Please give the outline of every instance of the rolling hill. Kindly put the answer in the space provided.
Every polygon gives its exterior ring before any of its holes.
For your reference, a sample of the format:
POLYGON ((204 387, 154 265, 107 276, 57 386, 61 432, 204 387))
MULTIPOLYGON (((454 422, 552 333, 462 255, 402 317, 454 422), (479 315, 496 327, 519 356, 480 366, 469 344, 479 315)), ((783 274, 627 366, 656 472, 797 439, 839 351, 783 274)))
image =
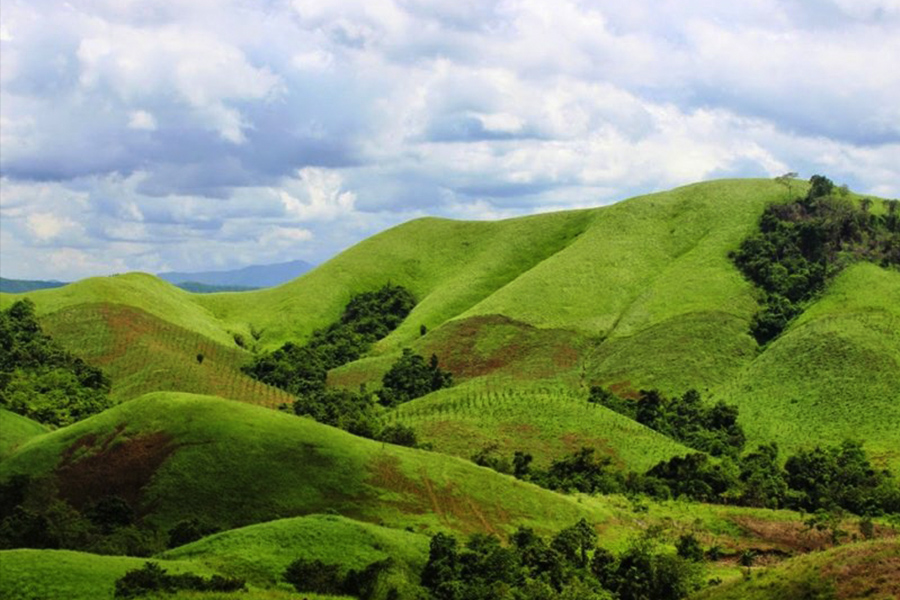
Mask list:
MULTIPOLYGON (((693 185, 596 209, 547 214, 495 222, 456 222, 443 219, 421 219, 395 227, 360 243, 298 279, 275 288, 251 292, 199 295, 186 293, 148 275, 134 274, 85 280, 62 288, 29 293, 50 328, 63 332, 64 310, 90 311, 93 304, 115 304, 159 319, 160 329, 173 326, 215 342, 216 354, 235 366, 242 355, 235 339, 266 350, 289 340, 302 341, 311 331, 335 320, 351 295, 390 282, 408 287, 420 302, 403 324, 374 348, 373 356, 335 370, 329 380, 338 385, 376 387, 402 345, 438 355, 462 380, 481 379, 499 386, 509 379, 542 380, 566 386, 572 394, 586 394, 589 385, 600 384, 627 396, 649 387, 676 394, 695 387, 707 397, 739 404, 751 443, 775 440, 789 450, 818 439, 862 438, 881 463, 900 467, 897 431, 900 391, 897 303, 898 274, 868 264, 848 269, 781 339, 761 350, 747 331, 757 305, 754 290, 727 257, 754 228, 765 205, 785 199, 785 187, 769 180, 724 180, 693 185), (867 418, 874 411, 889 417, 880 421, 867 418), (860 368, 843 368, 852 359, 860 368)), ((133 363, 141 368, 123 371, 123 378, 153 382, 157 371, 181 364, 183 387, 160 380, 159 389, 212 393, 245 400, 258 396, 249 384, 213 384, 210 380, 239 376, 231 366, 212 377, 189 375, 191 360, 206 342, 199 337, 176 356, 167 351, 133 363)), ((67 348, 88 357, 98 357, 96 335, 80 334, 66 338, 67 348)), ((16 296, 2 294, 0 305, 8 305, 16 296)), ((129 398, 152 389, 138 385, 129 398)))
MULTIPOLYGON (((247 577, 260 597, 277 598, 278 575, 294 555, 322 556, 352 567, 390 554, 401 561, 397 582, 413 582, 427 557, 428 536, 436 532, 509 534, 522 524, 548 535, 585 517, 600 535, 600 545, 617 551, 647 527, 662 526, 670 542, 684 532, 696 533, 705 547, 719 546, 727 555, 711 567, 715 575, 737 580, 736 556, 745 549, 757 550, 771 562, 830 546, 828 534, 803 524, 804 517, 793 512, 555 493, 475 465, 467 459, 491 443, 506 457, 518 450, 531 453, 539 467, 587 445, 628 470, 642 471, 691 449, 587 399, 591 386, 600 385, 628 399, 651 387, 675 395, 695 387, 705 401, 737 404, 749 444, 777 442, 784 456, 800 448, 858 438, 879 465, 900 470, 900 272, 868 263, 851 264, 773 341, 761 347, 749 332, 760 294, 733 265, 728 255, 754 230, 766 205, 785 200, 785 187, 769 180, 721 180, 635 198, 611 206, 489 222, 418 219, 375 235, 292 281, 272 288, 238 293, 191 294, 151 275, 137 273, 87 279, 58 288, 29 292, 44 329, 70 351, 109 374, 116 407, 56 431, 0 409, 0 480, 19 473, 51 482, 61 498, 80 510, 113 493, 134 507, 141 526, 164 532, 182 520, 197 518, 224 531, 157 557, 168 565, 247 577), (419 302, 402 324, 360 359, 330 371, 328 386, 374 391, 405 346, 427 357, 433 353, 454 376, 455 385, 383 412, 386 422, 411 426, 433 452, 370 441, 275 409, 291 402, 291 395, 248 378, 240 369, 256 355, 290 341, 301 343, 339 318, 350 297, 390 283, 408 288, 419 302)), ((862 597, 854 575, 888 578, 896 573, 896 541, 879 541, 788 560, 765 576, 704 590, 697 599, 766 598, 789 595, 817 576, 836 578, 838 597, 862 597), (873 556, 879 568, 870 573, 861 566, 873 556)), ((0 554, 0 568, 23 589, 40 589, 40 576, 56 559, 66 574, 108 587, 135 559, 14 549, 0 554)), ((872 595, 887 598, 896 590, 877 581, 872 595)), ((858 536, 860 524, 847 520, 840 526, 858 536)), ((3 293, 0 308, 24 296, 3 293)), ((888 522, 878 522, 879 534, 889 535, 888 522)))

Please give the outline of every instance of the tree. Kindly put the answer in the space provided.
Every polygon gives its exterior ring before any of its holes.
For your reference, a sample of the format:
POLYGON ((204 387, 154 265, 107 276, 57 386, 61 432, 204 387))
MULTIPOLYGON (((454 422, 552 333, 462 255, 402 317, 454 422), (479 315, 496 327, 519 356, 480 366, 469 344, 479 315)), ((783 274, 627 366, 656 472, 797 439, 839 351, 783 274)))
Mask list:
POLYGON ((452 375, 440 368, 437 356, 433 354, 427 365, 423 357, 415 353, 410 348, 404 348, 401 356, 383 377, 382 382, 383 386, 379 394, 381 403, 388 406, 396 405, 452 385, 452 375))
POLYGON ((284 580, 292 585, 299 592, 305 592, 337 595, 343 592, 343 580, 339 565, 327 564, 318 559, 314 560, 299 558, 288 565, 283 575, 284 580))

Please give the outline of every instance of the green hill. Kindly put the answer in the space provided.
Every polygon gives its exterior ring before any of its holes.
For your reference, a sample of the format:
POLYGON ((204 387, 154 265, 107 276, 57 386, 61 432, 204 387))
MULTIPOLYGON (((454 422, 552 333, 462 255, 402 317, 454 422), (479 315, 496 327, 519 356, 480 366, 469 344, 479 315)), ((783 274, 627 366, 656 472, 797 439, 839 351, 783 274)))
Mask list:
MULTIPOLYGON (((652 387, 673 395, 695 387, 706 397, 739 404, 751 444, 773 440, 787 448, 849 436, 861 437, 881 462, 899 468, 900 389, 897 311, 898 273, 863 264, 846 271, 780 339, 761 350, 747 331, 757 307, 755 291, 727 257, 752 230, 766 205, 786 199, 786 188, 771 180, 721 180, 635 198, 611 206, 490 222, 460 222, 432 218, 412 221, 367 239, 298 279, 275 288, 241 293, 189 294, 148 275, 136 274, 93 279, 31 294, 48 328, 63 337, 69 350, 110 368, 116 398, 126 399, 157 389, 209 393, 274 406, 284 401, 276 392, 245 382, 236 367, 250 356, 237 347, 236 338, 264 349, 304 337, 336 319, 352 294, 391 282, 409 288, 420 302, 403 324, 374 348, 371 356, 332 371, 330 384, 375 389, 403 345, 427 355, 434 352, 462 383, 473 379, 495 389, 521 381, 539 381, 579 396, 595 383, 627 396, 652 387), (135 320, 156 331, 133 349, 120 343, 131 336, 135 320), (117 305, 118 316, 88 331, 100 304, 117 305), (209 368, 196 366, 197 348, 209 348, 209 368)), ((646 437, 628 443, 641 454, 646 437)), ((7 305, 18 296, 1 294, 0 305, 7 305)))
MULTIPOLYGON (((128 571, 141 568, 148 559, 117 556, 101 556, 87 553, 58 550, 42 550, 23 549, 0 551, 0 597, 9 600, 63 599, 68 600, 112 600, 115 588, 115 581, 128 571)), ((166 561, 160 563, 171 573, 191 572, 206 576, 212 573, 200 564, 186 561, 166 561)))
POLYGON ((584 394, 579 397, 561 386, 553 387, 499 380, 489 386, 473 383, 443 390, 400 406, 391 419, 413 427, 424 441, 432 443, 438 451, 467 458, 488 445, 497 444, 499 452, 509 459, 515 451, 525 451, 536 457, 536 464, 543 468, 554 460, 588 446, 613 459, 616 464, 631 470, 643 472, 662 460, 689 453, 690 449, 603 406, 588 403, 584 394))
POLYGON ((691 597, 691 600, 775 600, 790 599, 893 600, 900 597, 900 542, 894 539, 841 546, 823 553, 816 553, 791 559, 771 569, 752 569, 755 573, 749 580, 737 581, 708 589, 691 597))
POLYGON ((47 428, 43 425, 37 422, 4 409, 0 409, 0 460, 14 451, 14 450, 27 441, 42 434, 47 432, 47 428))
POLYGON ((870 264, 858 264, 844 271, 827 290, 825 295, 801 316, 782 337, 772 344, 715 397, 740 405, 741 420, 753 440, 776 440, 786 450, 850 437, 864 441, 868 449, 884 463, 897 468, 900 464, 900 273, 886 270, 870 264))
POLYGON ((411 528, 416 532, 453 531, 458 533, 485 532, 505 536, 521 524, 545 533, 556 532, 584 517, 603 531, 602 543, 614 546, 653 523, 675 531, 699 523, 722 538, 716 543, 728 547, 771 546, 782 548, 805 547, 799 516, 789 512, 678 503, 654 503, 636 512, 629 501, 616 497, 588 497, 557 494, 452 456, 373 442, 306 419, 234 401, 188 394, 155 393, 127 402, 85 420, 30 440, 0 463, 0 480, 18 473, 51 478, 61 497, 80 510, 106 495, 117 495, 129 502, 144 525, 166 531, 180 521, 195 518, 223 530, 274 520, 326 512, 398 529, 411 528))
POLYGON ((391 529, 332 515, 312 515, 312 516, 278 520, 220 533, 164 553, 160 558, 200 563, 210 569, 246 579, 251 585, 263 587, 277 587, 287 566, 296 559, 320 560, 326 564, 339 564, 345 569, 361 569, 374 562, 390 558, 397 562, 398 585, 403 588, 417 583, 419 574, 427 559, 429 540, 427 536, 402 530, 391 529))

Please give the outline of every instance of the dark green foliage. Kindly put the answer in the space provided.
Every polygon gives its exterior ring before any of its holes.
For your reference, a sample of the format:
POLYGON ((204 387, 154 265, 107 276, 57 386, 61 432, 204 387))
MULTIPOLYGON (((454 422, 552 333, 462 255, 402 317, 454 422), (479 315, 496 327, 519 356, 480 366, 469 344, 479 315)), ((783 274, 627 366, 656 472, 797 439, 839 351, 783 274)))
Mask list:
POLYGON ((513 459, 513 475, 519 479, 526 479, 529 477, 531 469, 531 465, 533 458, 531 454, 520 451, 515 451, 513 459))
POLYGON ((738 478, 732 463, 726 460, 716 464, 706 454, 694 453, 681 457, 676 456, 667 461, 660 462, 647 472, 646 477, 664 482, 673 497, 684 496, 695 500, 707 502, 723 502, 727 493, 736 489, 738 478))
POLYGON ((173 548, 190 543, 217 532, 218 528, 214 527, 202 522, 197 518, 180 521, 168 531, 168 539, 167 548, 173 548))
POLYGON ((546 473, 539 473, 533 474, 531 479, 540 485, 555 490, 572 490, 590 494, 597 493, 615 493, 623 491, 624 485, 624 477, 622 471, 614 466, 611 458, 607 456, 596 456, 595 449, 583 446, 579 451, 552 462, 546 473))
POLYGON ((640 423, 695 449, 717 456, 739 454, 745 443, 745 433, 737 422, 738 408, 721 402, 711 406, 704 405, 697 390, 690 390, 680 397, 665 398, 656 390, 641 390, 639 399, 635 402, 620 398, 608 391, 598 387, 593 387, 588 401, 601 404, 640 423))
MULTIPOLYGON (((343 593, 354 596, 363 600, 369 600, 376 597, 385 576, 398 567, 396 561, 389 557, 383 560, 374 562, 368 565, 360 571, 351 569, 344 578, 343 585, 343 593)), ((386 596, 388 600, 400 597, 396 589, 389 589, 386 596)))
POLYGON ((415 432, 411 427, 398 424, 383 427, 379 414, 384 410, 375 401, 374 396, 362 390, 358 392, 337 388, 328 388, 298 396, 293 405, 294 413, 300 416, 308 416, 319 422, 343 429, 355 435, 399 445, 414 447, 418 444, 415 432))
POLYGON ((618 559, 611 588, 621 600, 679 600, 699 588, 700 576, 701 571, 697 564, 680 556, 667 553, 661 550, 652 533, 634 541, 622 556, 618 559))
POLYGON ((181 590, 204 592, 234 592, 246 589, 245 580, 226 578, 215 574, 210 578, 205 578, 191 573, 171 575, 156 563, 148 562, 142 568, 129 571, 115 583, 115 598, 133 598, 151 594, 168 593, 174 593, 181 590))
POLYGON ((378 435, 377 439, 384 442, 397 445, 409 447, 417 447, 417 437, 415 432, 411 427, 400 424, 393 425, 385 426, 378 435))
POLYGON ((864 201, 857 207, 842 193, 836 193, 833 183, 824 176, 814 175, 810 181, 811 185, 807 196, 787 204, 769 206, 760 219, 759 232, 744 241, 737 252, 732 253, 731 258, 744 275, 762 291, 762 308, 751 323, 751 332, 760 344, 765 344, 779 335, 791 320, 805 308, 806 304, 820 294, 828 280, 848 264, 857 260, 869 260, 885 266, 900 265, 900 217, 890 212, 883 218, 877 218, 868 212, 869 201, 864 201))
POLYGON ((702 567, 698 564, 665 551, 653 536, 654 532, 637 539, 619 558, 607 550, 596 547, 598 539, 593 527, 583 520, 559 532, 549 543, 529 528, 519 528, 511 537, 505 548, 495 536, 475 534, 470 537, 464 548, 460 549, 455 538, 439 533, 432 540, 428 561, 422 574, 422 584, 436 600, 492 600, 498 598, 514 600, 610 600, 614 598, 675 600, 684 597, 697 588, 702 567))
POLYGON ((888 512, 893 513, 900 512, 900 489, 888 472, 875 469, 869 461, 859 442, 845 441, 839 446, 801 451, 787 459, 785 466, 786 481, 791 491, 786 504, 790 507, 809 511, 842 509, 861 515, 878 515, 888 512))
POLYGON ((375 405, 370 395, 363 393, 358 393, 343 389, 328 388, 299 395, 293 404, 295 414, 303 416, 309 416, 319 422, 343 429, 364 437, 374 438, 379 428, 374 410, 375 405))
POLYGON ((345 308, 340 320, 326 328, 315 331, 303 347, 289 341, 276 351, 259 356, 243 370, 254 378, 294 394, 306 394, 323 390, 328 370, 360 358, 375 341, 384 337, 399 325, 416 304, 409 291, 402 287, 387 284, 376 291, 359 294, 353 297, 345 308))
POLYGON ((513 472, 513 468, 508 459, 502 456, 499 452, 499 444, 495 443, 490 443, 471 456, 471 460, 476 464, 490 468, 498 472, 508 474, 513 472))
POLYGON ((744 505, 749 506, 774 509, 784 505, 788 489, 778 458, 778 446, 774 443, 759 446, 757 450, 742 457, 740 461, 740 469, 741 493, 738 501, 744 505))
POLYGON ((8 309, 0 312, 0 406, 43 423, 64 426, 100 412, 112 405, 107 395, 111 386, 109 380, 100 370, 90 366, 66 351, 42 331, 35 315, 33 302, 26 299, 15 303, 8 309))
POLYGON ((425 395, 443 388, 452 385, 452 374, 441 369, 436 355, 432 355, 428 364, 423 357, 406 348, 398 360, 384 376, 382 381, 383 386, 379 393, 380 402, 387 406, 394 406, 425 395))
POLYGON ((133 509, 124 499, 118 496, 104 496, 91 506, 85 514, 91 522, 99 528, 102 533, 107 534, 111 533, 116 529, 130 525, 135 521, 135 515, 133 509))
POLYGON ((276 351, 256 357, 252 363, 243 368, 250 376, 285 390, 297 396, 293 406, 295 414, 310 417, 320 422, 340 428, 356 435, 402 445, 415 446, 415 433, 407 427, 395 426, 383 430, 373 395, 362 390, 355 392, 347 390, 325 388, 328 370, 360 358, 372 343, 385 336, 399 325, 415 304, 412 295, 402 287, 387 284, 379 290, 354 296, 346 306, 340 320, 327 328, 315 331, 306 345, 302 346, 289 342, 276 351))
POLYGON ((678 556, 693 562, 700 562, 704 560, 704 552, 700 543, 693 534, 685 534, 680 536, 676 544, 676 549, 678 556))
POLYGON ((699 501, 736 503, 742 505, 772 508, 789 508, 811 512, 843 510, 860 515, 882 515, 888 513, 900 513, 900 488, 889 471, 874 469, 858 442, 846 441, 838 446, 801 451, 787 459, 783 469, 779 466, 778 449, 775 444, 761 445, 756 451, 746 454, 735 463, 727 458, 716 464, 704 454, 691 454, 661 462, 649 470, 643 478, 635 478, 628 486, 634 491, 641 491, 658 497, 683 496, 699 501))
POLYGON ((333 565, 326 564, 319 560, 312 560, 301 558, 292 562, 285 571, 283 578, 299 592, 303 592, 338 595, 342 593, 344 588, 344 578, 339 565, 333 565))

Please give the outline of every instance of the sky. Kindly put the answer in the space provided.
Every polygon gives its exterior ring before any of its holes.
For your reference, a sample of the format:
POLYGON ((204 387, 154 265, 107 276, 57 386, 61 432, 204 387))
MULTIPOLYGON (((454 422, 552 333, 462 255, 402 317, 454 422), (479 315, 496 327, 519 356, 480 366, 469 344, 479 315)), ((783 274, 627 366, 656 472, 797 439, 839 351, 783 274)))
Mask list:
POLYGON ((385 228, 426 214, 462 219, 490 219, 608 204, 631 196, 713 178, 824 174, 858 192, 892 198, 900 196, 900 0, 619 0, 599 1, 557 0, 86 0, 80 1, 0 0, 0 276, 14 278, 70 280, 124 271, 208 270, 301 259, 316 263, 385 228))

